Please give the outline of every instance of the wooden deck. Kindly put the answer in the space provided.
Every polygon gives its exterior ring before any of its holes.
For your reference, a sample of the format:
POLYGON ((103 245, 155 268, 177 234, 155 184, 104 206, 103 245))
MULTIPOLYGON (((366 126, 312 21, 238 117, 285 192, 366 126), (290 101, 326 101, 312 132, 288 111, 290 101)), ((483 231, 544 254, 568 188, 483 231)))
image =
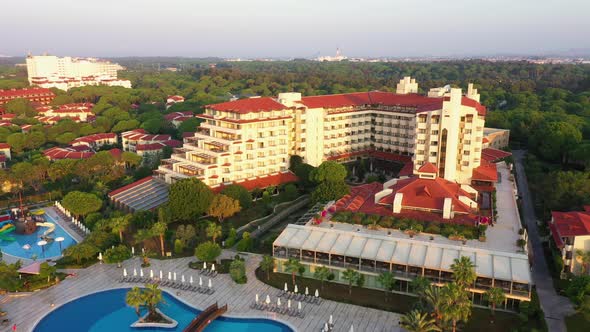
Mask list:
MULTIPOLYGON (((399 315, 378 310, 324 300, 320 306, 303 303, 304 319, 255 310, 250 307, 258 293, 263 300, 268 293, 275 303, 279 291, 257 280, 253 272, 261 260, 260 256, 250 255, 246 260, 248 283, 243 285, 235 284, 228 275, 218 275, 213 281, 214 294, 209 295, 166 288, 162 288, 190 305, 202 310, 214 302, 227 303, 230 309, 225 316, 234 317, 264 318, 283 322, 298 331, 320 331, 329 318, 331 313, 334 317, 335 331, 348 331, 353 323, 355 331, 401 331, 398 323, 399 315)), ((122 270, 114 265, 97 264, 86 269, 74 271, 79 275, 67 279, 57 286, 33 294, 29 296, 11 298, 3 301, 2 310, 7 311, 11 324, 16 323, 19 331, 31 331, 35 325, 42 317, 55 308, 81 296, 104 290, 132 286, 131 284, 119 283, 118 279, 122 276, 122 270)), ((183 273, 187 280, 192 275, 197 281, 199 276, 196 271, 188 268, 188 262, 196 260, 193 257, 167 260, 152 260, 152 268, 157 275, 161 269, 166 276, 168 271, 176 272, 179 280, 183 273)), ((129 271, 140 267, 140 258, 133 258, 123 264, 129 271)), ((227 258, 233 257, 236 253, 225 251, 222 256, 227 258)), ((149 268, 143 272, 149 274, 149 268)))

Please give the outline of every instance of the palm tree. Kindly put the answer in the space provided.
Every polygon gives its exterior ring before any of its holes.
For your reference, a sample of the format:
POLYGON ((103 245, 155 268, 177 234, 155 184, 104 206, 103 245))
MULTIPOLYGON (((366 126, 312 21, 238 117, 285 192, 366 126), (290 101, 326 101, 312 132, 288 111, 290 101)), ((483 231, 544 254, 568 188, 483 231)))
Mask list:
POLYGON ((160 241, 161 253, 162 256, 165 256, 164 237, 165 233, 167 229, 167 224, 164 222, 158 221, 160 222, 157 222, 153 225, 151 230, 153 235, 158 236, 159 236, 160 241))
POLYGON ((405 329, 410 332, 432 332, 441 331, 441 329, 436 325, 434 320, 429 318, 427 314, 422 313, 417 310, 412 310, 412 311, 404 315, 400 319, 400 325, 405 329))
POLYGON ((500 305, 505 301, 506 297, 503 290, 500 288, 494 287, 487 290, 484 296, 490 302, 491 308, 491 313, 493 318, 495 315, 495 311, 496 305, 500 305))
POLYGON ((451 265, 451 269, 453 273, 454 278, 457 283, 464 288, 468 287, 474 283, 476 279, 475 266, 472 262, 470 258, 466 256, 461 256, 459 259, 455 259, 453 264, 451 265))
POLYGON ((357 283, 356 282, 359 277, 359 272, 350 268, 349 267, 346 271, 342 272, 342 277, 343 279, 348 281, 349 289, 349 295, 351 295, 352 291, 352 287, 353 283, 357 283))
POLYGON ((130 215, 126 215, 126 216, 117 217, 110 220, 109 225, 114 233, 118 233, 119 237, 121 243, 123 243, 123 233, 128 227, 130 223, 130 215))
POLYGON ((377 278, 377 282, 383 286, 385 294, 385 299, 387 302, 388 298, 388 295, 393 289, 395 285, 396 281, 396 280, 393 274, 389 272, 382 272, 377 278))
POLYGON ((157 318, 158 314, 156 310, 158 305, 163 302, 162 291, 159 289, 157 284, 146 284, 145 289, 142 293, 143 299, 148 310, 148 320, 154 320, 157 318))
POLYGON ((290 258, 287 262, 284 263, 284 267, 286 272, 291 273, 292 277, 293 287, 295 284, 295 274, 299 272, 303 266, 297 259, 290 258))
POLYGON ((455 332, 458 321, 467 321, 471 313, 471 302, 467 292, 464 287, 455 282, 448 284, 441 288, 440 292, 443 299, 442 308, 442 316, 445 321, 450 321, 452 324, 452 331, 455 332))
POLYGON ((584 251, 580 249, 579 249, 575 251, 576 256, 576 260, 580 263, 581 263, 581 274, 586 274, 588 270, 588 266, 590 265, 590 251, 584 251))
POLYGON ((314 278, 319 279, 321 282, 321 288, 323 292, 324 286, 324 281, 329 278, 330 274, 331 274, 330 269, 324 266, 320 266, 316 268, 314 274, 314 278))
POLYGON ((206 233, 207 237, 211 238, 214 243, 216 242, 216 239, 222 235, 222 227, 216 223, 210 222, 207 227, 206 229, 206 233))
POLYGON ((138 317, 141 317, 140 311, 140 307, 144 305, 144 298, 141 289, 137 287, 133 287, 130 291, 127 292, 126 297, 126 304, 129 306, 134 308, 136 313, 138 317))
POLYGON ((273 271, 273 270, 275 266, 275 262, 273 257, 266 255, 265 255, 260 263, 260 267, 262 271, 266 272, 267 276, 267 282, 270 278, 270 272, 273 271))
POLYGON ((425 300, 424 301, 429 308, 433 315, 437 323, 442 320, 442 314, 443 298, 441 295, 440 288, 433 285, 429 285, 423 292, 421 297, 425 300))

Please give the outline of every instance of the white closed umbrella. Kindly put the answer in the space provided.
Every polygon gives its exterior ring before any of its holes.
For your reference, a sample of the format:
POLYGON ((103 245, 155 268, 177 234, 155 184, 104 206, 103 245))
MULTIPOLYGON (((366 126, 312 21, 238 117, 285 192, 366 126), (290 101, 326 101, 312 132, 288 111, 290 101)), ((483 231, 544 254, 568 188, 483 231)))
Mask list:
POLYGON ((215 264, 213 263, 211 267, 211 271, 215 271, 215 264))
POLYGON ((207 267, 206 262, 203 262, 203 269, 207 269, 207 267))
POLYGON ((169 270, 168 275, 168 280, 172 280, 172 274, 169 270))
POLYGON ((212 281, 210 278, 208 281, 208 288, 212 288, 212 281))
POLYGON ((355 326, 351 325, 349 332, 354 332, 354 327, 355 326))
POLYGON ((266 301, 266 304, 270 304, 271 300, 270 301, 270 297, 268 294, 266 297, 265 303, 266 301))
POLYGON ((189 281, 192 286, 193 283, 193 277, 191 274, 189 281))
POLYGON ((140 269, 140 276, 143 277, 144 277, 144 274, 142 269, 140 269))
POLYGON ((185 278, 183 274, 181 277, 181 282, 184 283, 185 283, 185 278))
POLYGON ((150 269, 150 279, 154 279, 154 274, 153 270, 150 269))
POLYGON ((133 276, 136 277, 137 275, 137 271, 135 267, 133 271, 133 276))
POLYGON ((177 279, 177 274, 175 271, 173 274, 173 280, 176 281, 177 279))
POLYGON ((308 296, 309 294, 309 292, 308 287, 305 287, 305 295, 308 296))
POLYGON ((288 286, 286 282, 285 281, 284 287, 284 291, 287 292, 288 292, 288 286))
POLYGON ((134 247, 131 247, 131 251, 133 256, 135 255, 135 251, 134 247))
POLYGON ((104 260, 103 259, 102 253, 100 252, 99 251, 98 260, 100 261, 104 260))
POLYGON ((324 331, 327 331, 325 332, 329 331, 329 328, 328 323, 325 323, 324 327, 324 331))
POLYGON ((330 315, 329 318, 329 322, 328 320, 329 325, 333 325, 333 315, 330 315))
POLYGON ((255 302, 258 303, 259 301, 259 295, 257 292, 255 295, 255 302))
POLYGON ((200 287, 204 284, 203 283, 202 277, 199 277, 199 285, 200 287))
POLYGON ((289 299, 287 303, 287 306, 290 310, 291 308, 291 300, 289 299))
POLYGON ((280 298, 277 298, 277 306, 281 306, 281 303, 280 298))
POLYGON ((123 270, 123 276, 126 277, 127 277, 128 273, 127 275, 127 271, 125 267, 123 270))
POLYGON ((315 294, 316 299, 318 296, 319 298, 319 293, 318 289, 316 289, 315 294))
POLYGON ((302 304, 299 300, 298 305, 298 310, 301 311, 302 309, 302 304))
POLYGON ((162 280, 163 278, 163 272, 161 269, 159 272, 159 279, 162 280))
POLYGON ((298 287, 296 284, 294 287, 294 293, 298 293, 298 287))

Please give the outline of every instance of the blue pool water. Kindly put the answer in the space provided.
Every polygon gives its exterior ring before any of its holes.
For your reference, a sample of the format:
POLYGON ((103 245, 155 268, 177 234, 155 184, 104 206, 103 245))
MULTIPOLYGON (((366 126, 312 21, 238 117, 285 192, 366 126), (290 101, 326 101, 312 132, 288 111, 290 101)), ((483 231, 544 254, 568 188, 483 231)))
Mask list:
MULTIPOLYGON (((32 332, 79 331, 100 332, 104 331, 113 332, 136 332, 145 330, 152 331, 182 331, 194 318, 200 311, 185 304, 164 291, 163 294, 165 304, 160 305, 159 309, 165 314, 177 321, 178 325, 175 329, 153 328, 130 328, 131 324, 138 320, 135 310, 125 305, 125 297, 129 288, 110 290, 92 294, 67 303, 47 315, 38 323, 32 332)), ((209 332, 219 332, 223 331, 242 332, 293 332, 288 326, 275 321, 264 319, 244 319, 221 317, 211 323, 204 331, 209 332)))
MULTIPOLYGON (((0 250, 4 253, 14 256, 27 259, 32 259, 34 255, 40 260, 61 256, 59 243, 55 242, 56 241, 49 243, 42 248, 36 244, 41 240, 40 236, 47 230, 47 227, 37 227, 36 232, 28 235, 20 235, 13 232, 5 235, 5 237, 10 237, 15 239, 15 241, 9 241, 0 239, 0 250), (23 249, 25 244, 29 244, 31 248, 27 250, 23 249)), ((46 214, 42 215, 46 221, 55 224, 55 231, 47 235, 53 238, 64 237, 64 240, 61 245, 62 250, 76 243, 76 241, 60 226, 46 214)))

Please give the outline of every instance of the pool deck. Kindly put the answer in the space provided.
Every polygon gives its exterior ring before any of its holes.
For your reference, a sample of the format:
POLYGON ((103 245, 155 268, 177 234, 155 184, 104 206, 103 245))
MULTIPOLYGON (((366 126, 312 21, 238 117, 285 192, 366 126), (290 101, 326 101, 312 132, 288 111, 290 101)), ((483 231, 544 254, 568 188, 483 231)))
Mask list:
MULTIPOLYGON (((325 300, 319 305, 303 304, 304 319, 254 310, 249 308, 258 292, 262 301, 268 293, 275 304, 279 291, 261 282, 255 277, 254 272, 262 257, 250 253, 246 259, 248 282, 244 285, 236 285, 227 274, 219 275, 212 280, 215 293, 209 296, 192 292, 181 291, 179 296, 176 289, 162 288, 188 304, 202 310, 217 301, 221 305, 228 304, 229 310, 225 316, 236 317, 263 318, 280 321, 299 331, 320 331, 329 318, 330 314, 334 316, 335 331, 348 331, 353 323, 355 331, 402 331, 398 324, 399 314, 325 300)), ((122 270, 114 265, 96 264, 86 269, 76 270, 77 276, 65 280, 57 286, 26 296, 0 299, 0 305, 7 313, 12 325, 16 322, 19 331, 31 331, 38 321, 53 309, 79 297, 96 292, 115 288, 128 287, 133 285, 117 282, 122 275, 122 270)), ((159 270, 163 270, 166 276, 168 271, 177 272, 177 280, 184 273, 186 280, 191 275, 198 280, 199 275, 196 271, 188 268, 188 263, 196 259, 190 258, 151 261, 154 273, 159 275, 159 270)), ((123 264, 129 271, 140 267, 140 258, 133 258, 123 264)), ((235 253, 224 251, 221 258, 232 258, 235 253)), ((2 327, 0 331, 9 331, 10 327, 2 327)), ((149 275, 149 268, 143 272, 149 275)))

